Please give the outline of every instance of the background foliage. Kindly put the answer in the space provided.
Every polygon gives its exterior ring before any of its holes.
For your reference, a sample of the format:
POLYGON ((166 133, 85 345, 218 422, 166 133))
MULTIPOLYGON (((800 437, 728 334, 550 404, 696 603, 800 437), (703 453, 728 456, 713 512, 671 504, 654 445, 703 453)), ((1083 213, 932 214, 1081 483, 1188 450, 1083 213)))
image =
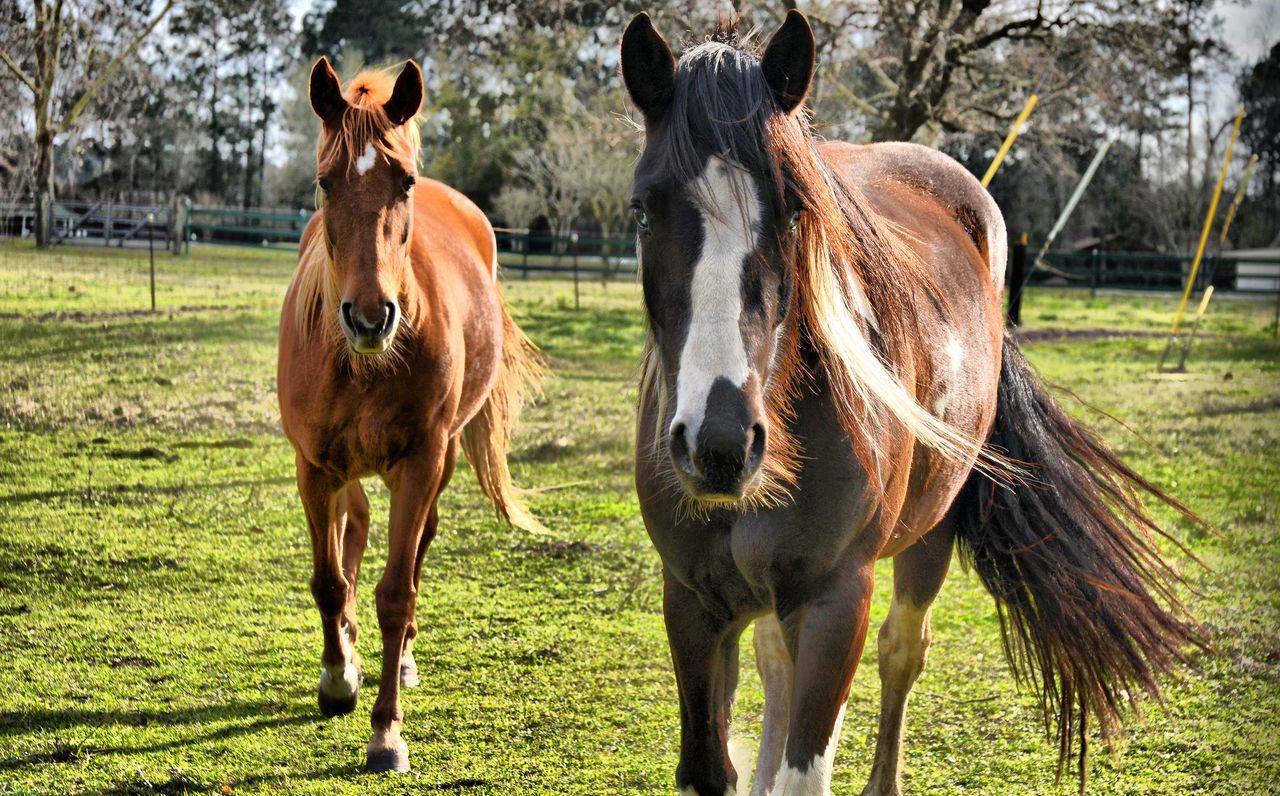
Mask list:
MULTIPOLYGON (((1264 161, 1238 219, 1234 244, 1270 245, 1280 232, 1280 197, 1274 189, 1280 168, 1280 47, 1258 63, 1238 63, 1216 13, 1233 0, 920 0, 704 3, 693 0, 650 4, 627 0, 332 0, 311 5, 274 0, 182 0, 76 128, 58 137, 58 195, 167 202, 180 193, 212 204, 305 207, 311 204, 315 123, 304 98, 307 69, 315 57, 326 53, 348 77, 364 65, 393 65, 410 56, 424 64, 429 79, 423 158, 425 171, 460 188, 503 223, 522 227, 543 215, 552 228, 623 229, 630 167, 639 148, 617 73, 617 37, 632 13, 648 8, 676 47, 700 40, 725 14, 737 14, 760 41, 795 4, 810 15, 820 42, 820 70, 811 104, 824 135, 860 141, 912 138, 944 149, 980 173, 1029 93, 1042 98, 1031 123, 991 190, 1007 214, 1011 233, 1044 234, 1097 147, 1109 136, 1119 140, 1063 239, 1101 238, 1113 248, 1184 251, 1192 245, 1226 139, 1223 125, 1235 91, 1249 112, 1242 149, 1264 161)), ((84 0, 84 21, 66 31, 67 85, 142 23, 150 4, 84 0)), ((0 196, 30 193, 32 119, 18 112, 0 117, 0 196)), ((0 0, 0 44, 21 66, 31 63, 30 31, 42 0, 0 0)), ((0 91, 27 101, 12 73, 0 67, 0 91)), ((1245 157, 1232 170, 1232 190, 1245 157)))

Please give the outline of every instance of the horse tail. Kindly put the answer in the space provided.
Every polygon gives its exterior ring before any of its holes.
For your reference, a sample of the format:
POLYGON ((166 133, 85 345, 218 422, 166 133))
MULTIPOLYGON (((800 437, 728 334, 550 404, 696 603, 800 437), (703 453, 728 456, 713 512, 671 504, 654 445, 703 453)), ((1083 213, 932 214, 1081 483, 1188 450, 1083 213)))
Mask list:
POLYGON ((465 426, 461 435, 462 448, 476 475, 483 493, 494 505, 499 515, 513 526, 527 531, 542 532, 546 529, 524 506, 517 489, 513 486, 507 460, 512 432, 524 403, 539 391, 545 370, 536 348, 514 321, 499 293, 499 302, 503 326, 502 355, 497 379, 480 411, 465 426))
POLYGON ((1081 794, 1087 785, 1088 723, 1093 716, 1108 747, 1119 733, 1123 708, 1134 708, 1140 691, 1162 703, 1158 679, 1188 662, 1189 647, 1209 648, 1176 593, 1184 580, 1159 552, 1158 536, 1195 558, 1152 519, 1138 496, 1145 492, 1198 524, 1208 526, 1188 508, 1122 462, 1100 439, 1057 406, 1010 336, 1005 333, 997 409, 990 444, 1025 467, 1025 475, 1010 483, 998 483, 975 470, 952 507, 960 550, 997 602, 1005 653, 1019 683, 1031 682, 1043 709, 1046 733, 1055 726, 1059 750, 1057 774, 1060 779, 1078 737, 1078 769, 1081 794))

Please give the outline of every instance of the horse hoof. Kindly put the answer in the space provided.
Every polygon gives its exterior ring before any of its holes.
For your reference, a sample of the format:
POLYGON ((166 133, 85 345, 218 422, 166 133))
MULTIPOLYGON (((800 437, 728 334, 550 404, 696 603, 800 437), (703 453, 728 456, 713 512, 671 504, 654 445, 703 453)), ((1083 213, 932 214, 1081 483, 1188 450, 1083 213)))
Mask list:
POLYGON ((321 714, 327 718, 332 718, 347 715, 354 711, 358 697, 358 692, 345 697, 334 697, 327 694, 321 688, 318 692, 318 704, 321 714))
POLYGON ((402 745, 396 748, 372 750, 367 751, 366 772, 373 774, 392 772, 397 773, 404 773, 410 770, 407 748, 402 745))

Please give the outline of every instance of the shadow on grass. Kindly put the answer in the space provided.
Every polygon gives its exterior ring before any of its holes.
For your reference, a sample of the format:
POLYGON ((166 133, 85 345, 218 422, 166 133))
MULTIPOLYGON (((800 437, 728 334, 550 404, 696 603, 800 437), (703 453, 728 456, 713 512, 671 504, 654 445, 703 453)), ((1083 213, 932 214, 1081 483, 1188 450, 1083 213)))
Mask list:
POLYGON ((224 490, 232 490, 255 486, 277 486, 294 485, 294 477, 275 477, 273 478, 242 479, 211 483, 168 485, 110 485, 59 490, 52 490, 18 493, 12 495, 0 496, 0 505, 14 505, 33 502, 44 502, 67 499, 93 499, 119 502, 120 498, 131 495, 142 496, 174 496, 224 490))
POLYGON ((186 748, 274 728, 326 721, 310 703, 242 702, 207 705, 195 708, 171 710, 41 710, 0 712, 0 737, 20 735, 35 730, 64 730, 74 728, 99 728, 107 726, 127 726, 141 729, 152 726, 203 725, 232 721, 237 722, 204 733, 147 744, 96 746, 90 741, 78 745, 57 740, 46 749, 0 760, 0 771, 47 764, 76 762, 93 756, 149 754, 179 747, 186 748))

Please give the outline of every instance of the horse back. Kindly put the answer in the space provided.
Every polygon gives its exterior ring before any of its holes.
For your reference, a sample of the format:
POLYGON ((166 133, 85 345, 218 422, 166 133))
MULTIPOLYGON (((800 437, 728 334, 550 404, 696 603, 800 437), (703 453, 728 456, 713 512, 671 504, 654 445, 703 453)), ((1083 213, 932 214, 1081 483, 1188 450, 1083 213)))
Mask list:
POLYGON ((955 251, 955 243, 963 241, 971 245, 973 258, 967 258, 985 268, 998 295, 1002 290, 1007 257, 1007 234, 1001 211, 984 187, 954 159, 936 150, 912 143, 892 142, 864 145, 831 142, 821 145, 822 155, 850 185, 855 185, 877 212, 907 232, 907 241, 934 239, 955 251))

